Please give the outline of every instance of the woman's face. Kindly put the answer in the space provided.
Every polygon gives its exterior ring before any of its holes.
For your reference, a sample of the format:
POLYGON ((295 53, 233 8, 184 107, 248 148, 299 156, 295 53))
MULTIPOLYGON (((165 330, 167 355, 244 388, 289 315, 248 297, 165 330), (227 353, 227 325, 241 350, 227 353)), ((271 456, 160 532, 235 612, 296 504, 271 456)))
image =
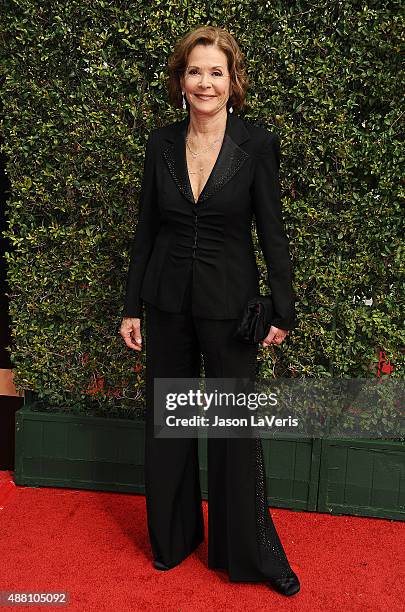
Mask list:
POLYGON ((181 82, 182 89, 187 100, 190 106, 190 112, 194 112, 202 115, 209 115, 216 114, 219 110, 225 106, 229 97, 231 83, 227 63, 227 58, 223 51, 213 45, 206 46, 199 44, 194 47, 191 52, 188 59, 188 64, 181 82))

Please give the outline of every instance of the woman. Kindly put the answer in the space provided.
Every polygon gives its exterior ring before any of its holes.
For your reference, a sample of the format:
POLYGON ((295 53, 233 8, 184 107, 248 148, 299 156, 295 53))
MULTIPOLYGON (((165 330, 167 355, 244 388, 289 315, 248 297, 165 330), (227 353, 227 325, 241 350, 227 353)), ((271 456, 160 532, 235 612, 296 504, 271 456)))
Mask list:
MULTIPOLYGON (((199 378, 202 355, 205 377, 255 377, 257 346, 242 344, 232 337, 235 326, 249 298, 259 294, 259 279, 251 232, 252 219, 254 214, 261 248, 266 260, 276 316, 262 345, 280 344, 295 324, 294 298, 289 250, 282 217, 278 177, 279 159, 279 140, 277 135, 240 119, 232 110, 244 107, 247 80, 243 67, 243 56, 234 38, 224 29, 209 26, 196 29, 179 41, 169 61, 169 91, 172 103, 189 111, 186 119, 152 130, 147 143, 138 223, 132 247, 122 322, 120 332, 128 347, 138 351, 142 349, 141 322, 143 302, 145 306, 147 347, 146 365, 145 484, 149 535, 156 569, 167 570, 177 565, 203 541, 204 531, 198 463, 198 439, 163 439, 153 437, 153 382, 155 377, 176 378, 199 378)), ((208 487, 209 517, 208 566, 213 569, 226 569, 231 581, 265 582, 286 596, 299 592, 299 581, 289 564, 268 511, 261 439, 218 439, 208 438, 208 487)))

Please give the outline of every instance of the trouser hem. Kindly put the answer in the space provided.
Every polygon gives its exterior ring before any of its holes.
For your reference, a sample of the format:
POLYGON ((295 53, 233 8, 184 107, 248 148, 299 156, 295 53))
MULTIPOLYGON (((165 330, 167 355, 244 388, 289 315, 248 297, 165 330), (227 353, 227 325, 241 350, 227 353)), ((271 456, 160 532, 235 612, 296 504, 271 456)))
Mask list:
POLYGON ((194 553, 197 548, 204 542, 204 538, 197 540, 193 545, 189 552, 187 553, 178 560, 173 562, 167 563, 168 562, 161 557, 162 556, 154 556, 153 554, 153 559, 154 561, 158 561, 165 564, 166 565, 171 569, 177 566, 187 559, 190 555, 194 553))

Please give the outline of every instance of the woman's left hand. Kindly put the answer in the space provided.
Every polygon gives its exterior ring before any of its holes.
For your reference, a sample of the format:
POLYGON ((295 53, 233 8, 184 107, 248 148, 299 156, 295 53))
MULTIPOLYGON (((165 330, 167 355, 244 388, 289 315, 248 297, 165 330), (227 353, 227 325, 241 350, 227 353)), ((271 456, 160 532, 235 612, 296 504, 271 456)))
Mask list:
POLYGON ((263 339, 262 344, 263 347, 267 347, 272 344, 280 345, 289 332, 286 330, 278 328, 274 326, 271 326, 267 336, 263 339))

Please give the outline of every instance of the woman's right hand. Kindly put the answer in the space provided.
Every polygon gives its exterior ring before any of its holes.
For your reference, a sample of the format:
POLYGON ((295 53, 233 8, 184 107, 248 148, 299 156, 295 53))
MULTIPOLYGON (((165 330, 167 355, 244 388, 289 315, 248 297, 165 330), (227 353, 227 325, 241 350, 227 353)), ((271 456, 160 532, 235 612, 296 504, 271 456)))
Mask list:
POLYGON ((123 338, 126 344, 129 348, 134 349, 139 351, 142 350, 142 338, 140 328, 141 322, 141 318, 123 317, 121 325, 119 332, 123 338))

